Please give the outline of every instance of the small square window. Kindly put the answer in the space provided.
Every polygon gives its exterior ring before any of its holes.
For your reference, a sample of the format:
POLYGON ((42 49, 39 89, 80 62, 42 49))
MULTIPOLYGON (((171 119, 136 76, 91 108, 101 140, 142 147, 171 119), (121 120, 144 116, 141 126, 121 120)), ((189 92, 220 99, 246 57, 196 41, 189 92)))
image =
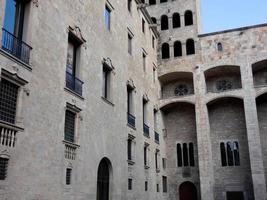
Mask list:
POLYGON ((0 180, 5 180, 7 175, 8 161, 8 159, 6 158, 0 158, 0 180))
POLYGON ((67 168, 66 171, 66 185, 70 185, 71 183, 71 179, 72 169, 71 168, 67 168))
POLYGON ((132 179, 128 179, 128 190, 132 190, 132 179))

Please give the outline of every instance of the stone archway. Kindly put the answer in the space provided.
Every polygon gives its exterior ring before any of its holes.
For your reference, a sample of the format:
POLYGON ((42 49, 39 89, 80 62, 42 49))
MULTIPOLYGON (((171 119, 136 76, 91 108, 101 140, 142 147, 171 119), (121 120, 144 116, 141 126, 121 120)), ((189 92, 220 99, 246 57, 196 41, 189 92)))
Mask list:
POLYGON ((187 181, 187 182, 182 183, 179 188, 179 196, 180 196, 179 200, 195 200, 199 199, 197 197, 197 190, 195 186, 192 182, 187 181))
POLYGON ((108 158, 103 158, 100 163, 98 167, 97 184, 97 200, 109 200, 110 194, 110 181, 111 173, 110 175, 111 169, 111 163, 108 158))

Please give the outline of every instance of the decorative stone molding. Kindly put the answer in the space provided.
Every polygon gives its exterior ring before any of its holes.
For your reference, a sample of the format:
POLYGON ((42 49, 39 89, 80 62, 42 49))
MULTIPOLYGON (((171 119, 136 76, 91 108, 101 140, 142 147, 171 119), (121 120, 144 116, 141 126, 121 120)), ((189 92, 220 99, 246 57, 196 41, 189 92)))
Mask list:
POLYGON ((86 42, 86 41, 83 36, 81 30, 78 26, 74 25, 76 26, 71 27, 73 26, 69 26, 68 30, 70 34, 71 33, 74 37, 75 35, 75 39, 81 44, 87 43, 86 42))
POLYGON ((133 89, 135 89, 136 88, 134 83, 132 79, 130 79, 126 81, 128 82, 125 84, 133 89))
POLYGON ((180 84, 175 88, 174 92, 175 96, 183 96, 189 94, 189 90, 187 85, 185 84, 180 84))
POLYGON ((103 58, 102 63, 103 64, 110 70, 111 70, 111 71, 115 69, 112 63, 112 61, 108 56, 107 58, 103 58))

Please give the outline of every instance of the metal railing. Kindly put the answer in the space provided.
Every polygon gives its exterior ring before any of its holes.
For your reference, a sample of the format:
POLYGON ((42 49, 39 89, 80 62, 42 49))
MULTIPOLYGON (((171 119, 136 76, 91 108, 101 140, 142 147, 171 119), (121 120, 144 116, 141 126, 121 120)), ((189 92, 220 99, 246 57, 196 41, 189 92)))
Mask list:
POLYGON ((65 157, 66 159, 75 160, 76 156, 76 151, 77 147, 73 146, 74 145, 65 144, 65 157))
POLYGON ((154 137, 155 141, 155 142, 159 144, 159 135, 155 130, 154 135, 155 139, 154 137))
POLYGON ((20 39, 15 36, 11 33, 6 30, 7 29, 2 28, 2 48, 3 50, 19 59, 25 63, 29 64, 31 47, 20 39))
POLYGON ((78 95, 82 96, 82 90, 83 82, 79 79, 77 78, 67 71, 66 72, 66 87, 71 90, 78 94, 78 95))
POLYGON ((143 129, 144 135, 149 136, 149 126, 147 126, 144 122, 143 127, 143 129))
POLYGON ((13 147, 11 148, 15 147, 16 139, 16 137, 17 131, 10 128, 0 126, 0 146, 2 146, 13 147))
POLYGON ((127 121, 128 119, 128 124, 133 127, 135 127, 135 117, 129 113, 127 113, 127 119, 128 117, 127 121))

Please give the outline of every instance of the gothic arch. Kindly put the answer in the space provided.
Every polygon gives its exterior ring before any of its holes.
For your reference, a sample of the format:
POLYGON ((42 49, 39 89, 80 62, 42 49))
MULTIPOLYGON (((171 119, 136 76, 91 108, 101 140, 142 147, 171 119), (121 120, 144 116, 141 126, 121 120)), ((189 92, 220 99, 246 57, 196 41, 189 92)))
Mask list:
POLYGON ((111 163, 109 159, 105 157, 100 162, 98 167, 97 178, 97 196, 96 200, 109 200, 111 195, 111 183, 112 167, 111 163))

